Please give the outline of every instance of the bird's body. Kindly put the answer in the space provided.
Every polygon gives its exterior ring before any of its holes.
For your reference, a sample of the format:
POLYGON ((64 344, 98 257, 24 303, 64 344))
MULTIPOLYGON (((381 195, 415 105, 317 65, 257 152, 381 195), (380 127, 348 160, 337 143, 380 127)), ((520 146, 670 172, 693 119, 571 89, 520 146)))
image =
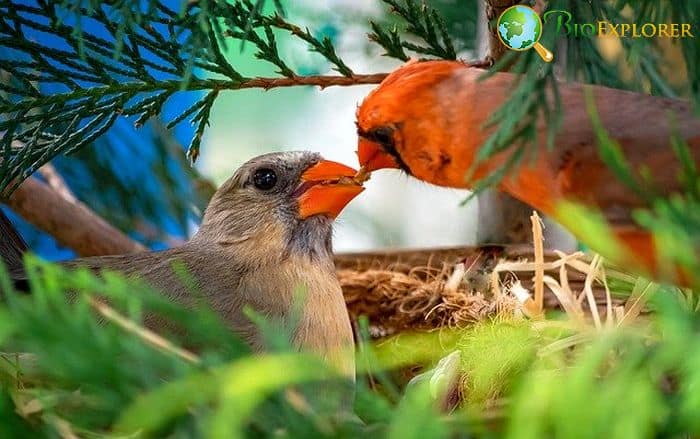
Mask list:
MULTIPOLYGON (((301 350, 321 354, 347 375, 354 375, 353 335, 341 288, 335 274, 331 245, 332 221, 343 206, 362 190, 361 186, 334 185, 333 180, 353 175, 354 170, 335 163, 322 160, 318 154, 300 152, 271 154, 258 157, 245 164, 216 193, 206 210, 200 230, 185 245, 164 251, 84 258, 66 262, 67 267, 86 267, 96 271, 111 270, 142 279, 161 293, 186 306, 191 305, 200 297, 204 298, 220 317, 256 351, 264 350, 265 346, 256 326, 244 313, 244 307, 249 307, 260 315, 285 323, 296 317, 292 342, 301 350), (304 178, 309 172, 330 167, 326 181, 304 178), (259 183, 268 186, 270 173, 274 173, 276 184, 266 190, 255 187, 259 183), (178 266, 186 269, 185 273, 195 283, 185 282, 176 271, 178 266), (297 317, 292 315, 296 300, 303 301, 297 317), (323 200, 339 190, 339 200, 323 200), (322 198, 310 194, 316 186, 322 198), (330 210, 323 209, 324 203, 330 203, 330 210), (258 179, 261 171, 268 180, 258 179), (303 213, 305 209, 314 212, 311 216, 303 213)), ((15 266, 16 279, 22 277, 15 266)))
MULTIPOLYGON (((509 73, 499 73, 480 81, 484 71, 468 67, 458 62, 441 61, 408 64, 393 73, 365 99, 358 111, 359 153, 364 168, 400 167, 417 178, 441 186, 471 188, 473 183, 498 169, 509 157, 510 151, 501 153, 472 167, 480 150, 496 127, 487 127, 490 117, 508 98, 517 76, 509 73), (474 172, 471 179, 466 179, 470 171, 474 172)), ((560 220, 559 209, 563 202, 573 202, 597 209, 602 213, 627 250, 617 263, 642 267, 647 274, 656 274, 657 264, 652 237, 633 220, 632 213, 636 208, 647 207, 646 200, 615 176, 600 158, 597 139, 586 105, 586 85, 562 83, 558 86, 562 105, 561 128, 552 149, 547 148, 547 133, 543 118, 538 122, 537 151, 533 158, 528 157, 501 181, 499 188, 526 203, 560 220)), ((687 143, 696 166, 700 166, 700 119, 695 117, 688 102, 589 85, 596 110, 608 135, 619 144, 625 159, 639 177, 639 170, 649 169, 658 195, 667 196, 681 189, 681 163, 671 147, 671 140, 675 134, 687 143)), ((586 236, 578 237, 586 243, 586 236)))
MULTIPOLYGON (((242 260, 236 248, 213 250, 195 240, 176 248, 158 252, 145 252, 136 254, 83 258, 63 263, 68 267, 86 267, 96 271, 110 270, 143 280, 167 297, 185 305, 193 305, 196 298, 203 297, 224 321, 257 352, 265 350, 264 341, 259 338, 258 327, 242 312, 245 306, 269 318, 284 322, 294 305, 294 299, 303 301, 293 339, 295 345, 312 352, 339 354, 354 343, 345 305, 332 260, 326 257, 316 260, 296 254, 275 256, 263 248, 248 261, 242 260), (184 266, 187 274, 195 285, 183 281, 173 267, 184 266), (297 295, 298 290, 303 292, 302 296, 297 295)), ((350 366, 346 363, 344 372, 351 373, 350 366)), ((163 324, 149 322, 149 326, 163 324)))

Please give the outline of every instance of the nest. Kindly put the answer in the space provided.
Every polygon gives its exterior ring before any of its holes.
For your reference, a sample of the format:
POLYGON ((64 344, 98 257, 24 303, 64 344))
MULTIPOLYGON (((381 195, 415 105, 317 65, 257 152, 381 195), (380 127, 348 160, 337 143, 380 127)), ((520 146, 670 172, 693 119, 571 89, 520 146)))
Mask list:
POLYGON ((639 303, 627 310, 623 300, 613 297, 607 287, 606 271, 599 256, 590 257, 579 252, 568 254, 557 251, 546 251, 542 248, 541 229, 538 217, 533 216, 533 232, 535 239, 533 246, 489 246, 423 250, 412 250, 340 255, 336 257, 337 274, 340 281, 351 318, 355 321, 361 316, 369 318, 371 334, 375 339, 406 330, 432 330, 447 327, 463 327, 486 319, 501 318, 541 318, 546 310, 559 310, 567 314, 574 323, 600 326, 611 319, 621 320, 642 311, 639 303))
POLYGON ((407 329, 433 329, 443 327, 459 327, 507 312, 513 313, 517 304, 513 298, 503 295, 497 298, 491 297, 487 290, 480 291, 467 282, 457 281, 453 273, 460 273, 448 269, 446 264, 441 269, 427 266, 413 268, 407 273, 386 269, 372 269, 364 271, 341 270, 337 272, 351 316, 355 318, 363 315, 368 317, 372 325, 380 336, 407 329))

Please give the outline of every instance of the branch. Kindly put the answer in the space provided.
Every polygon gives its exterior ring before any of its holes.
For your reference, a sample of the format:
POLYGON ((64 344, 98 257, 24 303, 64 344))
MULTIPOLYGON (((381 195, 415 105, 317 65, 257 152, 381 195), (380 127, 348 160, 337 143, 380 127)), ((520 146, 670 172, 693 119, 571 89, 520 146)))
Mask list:
POLYGON ((59 173, 55 169, 52 164, 48 163, 38 170, 38 173, 45 179, 48 186, 55 190, 57 193, 67 201, 74 203, 78 201, 59 173))
POLYGON ((501 43, 499 38, 496 20, 506 9, 520 2, 516 0, 485 0, 485 9, 488 29, 489 41, 489 51, 487 58, 494 62, 502 58, 508 49, 501 43))
POLYGON ((230 89, 262 88, 267 90, 272 88, 296 86, 317 86, 322 89, 332 86, 347 86, 373 84, 379 84, 389 73, 377 73, 375 74, 355 74, 349 77, 345 76, 333 75, 325 76, 321 75, 317 76, 308 76, 288 78, 265 78, 261 77, 248 79, 238 84, 227 88, 230 89))
POLYGON ((3 201, 14 211, 30 223, 54 237, 58 243, 75 251, 82 257, 89 256, 120 254, 143 251, 147 249, 109 224, 93 212, 86 206, 78 201, 72 202, 63 197, 50 187, 37 179, 33 177, 24 181, 9 198, 3 201))
MULTIPOLYGON (((40 168, 38 172, 46 181, 49 187, 53 189, 60 196, 65 200, 73 204, 80 203, 68 186, 61 175, 56 170, 52 164, 48 163, 40 168)), ((136 226, 135 230, 149 240, 156 240, 161 238, 161 232, 155 227, 145 222, 139 222, 136 226)), ((183 245, 185 241, 167 234, 162 237, 165 243, 170 247, 175 247, 183 245)), ((90 210, 90 213, 97 217, 96 213, 90 210)))

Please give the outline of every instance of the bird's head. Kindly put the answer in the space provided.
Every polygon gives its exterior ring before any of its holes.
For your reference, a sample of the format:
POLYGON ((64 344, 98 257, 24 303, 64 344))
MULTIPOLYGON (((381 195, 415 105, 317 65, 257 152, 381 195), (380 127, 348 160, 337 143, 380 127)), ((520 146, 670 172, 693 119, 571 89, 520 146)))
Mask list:
POLYGON ((332 221, 352 199, 365 189, 353 179, 356 173, 354 169, 336 162, 324 160, 318 153, 305 152, 285 152, 265 154, 252 159, 240 167, 233 176, 218 189, 206 210, 199 234, 209 241, 213 239, 221 245, 243 244, 256 246, 261 249, 283 245, 285 251, 297 250, 314 252, 330 250, 331 229, 332 221))
POLYGON ((449 81, 457 72, 465 69, 464 63, 451 61, 434 61, 430 62, 411 62, 394 71, 375 89, 367 96, 356 112, 356 121, 358 136, 358 158, 364 172, 370 172, 385 168, 398 168, 415 177, 438 184, 441 181, 434 181, 436 168, 443 166, 446 159, 441 153, 454 134, 451 128, 454 124, 450 99, 450 87, 455 86, 449 81))

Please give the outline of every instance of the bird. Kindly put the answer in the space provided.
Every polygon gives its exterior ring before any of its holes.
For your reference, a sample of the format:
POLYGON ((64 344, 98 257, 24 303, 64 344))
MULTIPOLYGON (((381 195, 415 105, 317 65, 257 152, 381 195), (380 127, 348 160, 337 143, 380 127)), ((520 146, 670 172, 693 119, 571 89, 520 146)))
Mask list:
MULTIPOLYGON (((650 170, 659 195, 668 197, 683 190, 680 176, 682 166, 672 147, 672 138, 676 135, 686 143, 696 167, 700 166, 700 122, 687 101, 597 86, 559 82, 558 89, 561 101, 561 129, 555 138, 553 148, 548 148, 545 122, 541 117, 537 123, 536 152, 504 175, 497 188, 555 219, 574 232, 580 241, 607 256, 609 262, 640 274, 685 285, 689 274, 676 266, 670 267, 658 257, 653 236, 633 219, 635 210, 649 206, 648 200, 616 177, 600 158, 596 133, 586 106, 589 92, 601 122, 609 137, 618 143, 624 157, 640 183, 642 173, 650 170), (577 228, 578 218, 563 214, 561 206, 574 203, 602 214, 619 245, 613 250, 602 246, 577 228)), ((485 70, 468 66, 459 61, 426 61, 408 63, 388 75, 379 86, 370 92, 358 107, 356 117, 358 138, 357 153, 363 176, 384 168, 398 168, 416 178, 438 186, 471 189, 477 181, 492 174, 508 161, 510 151, 504 151, 484 160, 477 160, 481 148, 497 127, 489 123, 492 116, 507 100, 518 78, 517 74, 498 72, 484 78, 485 70)))
MULTIPOLYGON (((320 154, 304 151, 265 154, 254 158, 242 165, 214 194, 204 213, 201 225, 192 238, 181 246, 162 251, 147 251, 131 254, 89 257, 67 261, 63 265, 68 268, 86 267, 95 271, 110 270, 141 279, 158 291, 185 306, 194 304, 191 287, 183 284, 174 272, 173 263, 185 264, 188 273, 196 282, 196 290, 231 328, 257 352, 263 352, 266 347, 257 327, 242 311, 247 305, 261 315, 288 323, 295 305, 295 290, 304 289, 303 302, 291 340, 298 350, 322 356, 344 376, 354 377, 353 333, 339 281, 336 276, 332 251, 332 223, 344 207, 365 188, 353 180, 356 170, 340 163, 323 159, 320 154)), ((27 280, 21 264, 21 254, 27 249, 4 215, 0 225, 0 248, 3 259, 15 281, 27 280)))

